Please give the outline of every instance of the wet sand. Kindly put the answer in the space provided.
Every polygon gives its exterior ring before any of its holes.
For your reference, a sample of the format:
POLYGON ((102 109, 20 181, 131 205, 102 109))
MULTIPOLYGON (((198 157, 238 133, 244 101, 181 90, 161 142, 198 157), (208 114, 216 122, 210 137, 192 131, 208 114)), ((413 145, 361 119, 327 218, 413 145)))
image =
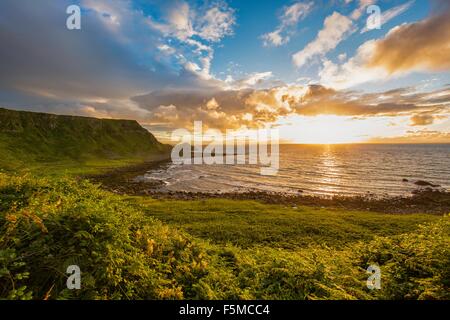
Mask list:
POLYGON ((100 175, 93 175, 83 177, 100 184, 105 189, 118 194, 126 195, 147 196, 158 199, 195 200, 222 198, 237 200, 255 200, 270 204, 279 204, 291 207, 303 205, 308 206, 345 209, 352 210, 363 210, 394 214, 409 213, 450 214, 450 193, 433 187, 432 183, 419 183, 417 189, 409 196, 386 196, 382 197, 369 194, 362 196, 336 196, 328 197, 298 194, 288 194, 256 191, 223 193, 207 193, 176 191, 160 191, 163 181, 136 181, 136 177, 140 176, 152 169, 157 168, 170 160, 148 161, 139 165, 115 169, 100 175))

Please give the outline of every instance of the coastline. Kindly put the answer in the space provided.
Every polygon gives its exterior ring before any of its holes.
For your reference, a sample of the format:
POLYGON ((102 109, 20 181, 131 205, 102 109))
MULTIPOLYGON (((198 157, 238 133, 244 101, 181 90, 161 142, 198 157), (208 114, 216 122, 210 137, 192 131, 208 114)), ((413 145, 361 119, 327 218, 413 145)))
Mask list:
POLYGON ((217 192, 215 193, 180 191, 159 191, 162 181, 136 181, 135 178, 170 161, 170 159, 148 161, 137 165, 135 165, 114 169, 103 174, 82 176, 95 183, 99 183, 105 189, 116 194, 136 196, 146 196, 156 199, 187 200, 220 199, 243 200, 252 200, 270 204, 284 205, 289 207, 306 206, 329 208, 336 208, 357 211, 370 211, 384 213, 400 214, 423 213, 442 215, 450 212, 450 192, 436 190, 430 187, 418 188, 409 196, 381 196, 366 195, 344 196, 322 196, 260 191, 232 192, 224 193, 217 192))

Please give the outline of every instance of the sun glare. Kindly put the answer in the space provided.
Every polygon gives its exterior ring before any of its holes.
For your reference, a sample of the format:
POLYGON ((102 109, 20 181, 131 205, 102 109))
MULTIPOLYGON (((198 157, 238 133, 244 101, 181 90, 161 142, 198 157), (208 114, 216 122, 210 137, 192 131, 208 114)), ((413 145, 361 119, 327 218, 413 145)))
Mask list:
POLYGON ((326 115, 319 115, 321 116, 310 117, 292 116, 279 123, 280 127, 280 135, 282 139, 292 143, 313 144, 330 144, 353 143, 365 142, 368 138, 366 134, 368 129, 366 124, 354 120, 349 117, 326 115))

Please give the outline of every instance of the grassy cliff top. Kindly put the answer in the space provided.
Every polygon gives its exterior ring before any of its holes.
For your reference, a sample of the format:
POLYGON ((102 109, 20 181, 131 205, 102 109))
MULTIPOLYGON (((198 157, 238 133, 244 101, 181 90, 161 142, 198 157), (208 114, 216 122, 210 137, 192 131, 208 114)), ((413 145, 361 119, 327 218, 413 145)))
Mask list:
POLYGON ((87 163, 116 162, 122 163, 135 160, 145 160, 168 152, 168 146, 162 144, 147 130, 142 127, 134 120, 124 120, 98 119, 94 118, 8 110, 0 108, 0 168, 8 170, 16 170, 25 166, 29 168, 35 166, 63 163, 66 168, 71 162, 80 166, 87 163))

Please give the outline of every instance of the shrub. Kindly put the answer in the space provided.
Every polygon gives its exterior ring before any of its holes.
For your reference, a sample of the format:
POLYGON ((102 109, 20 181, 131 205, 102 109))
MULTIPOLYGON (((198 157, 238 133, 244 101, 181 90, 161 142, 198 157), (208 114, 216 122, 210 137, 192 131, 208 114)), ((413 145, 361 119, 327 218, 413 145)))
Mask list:
POLYGON ((66 179, 55 181, 1 175, 0 180, 1 211, 0 216, 0 296, 10 298, 31 298, 130 299, 177 299, 198 297, 196 287, 208 271, 207 256, 202 248, 194 243, 187 235, 143 214, 137 208, 126 203, 120 197, 106 193, 88 182, 66 179), (81 268, 83 283, 81 290, 67 290, 66 285, 66 267, 75 263, 81 268))
POLYGON ((354 261, 361 267, 371 264, 376 264, 380 266, 382 275, 382 290, 377 291, 377 297, 383 299, 450 299, 450 220, 448 216, 438 222, 420 226, 417 232, 411 233, 389 238, 383 237, 376 238, 367 245, 360 245, 355 249, 354 261))
POLYGON ((9 299, 450 299, 450 216, 424 225, 415 231, 399 235, 379 237, 367 242, 350 242, 346 248, 316 245, 290 250, 261 244, 250 248, 240 248, 233 245, 211 244, 152 218, 139 202, 128 201, 125 197, 111 194, 84 180, 56 178, 50 179, 0 174, 0 298, 9 299), (366 288, 367 266, 377 264, 381 268, 382 289, 370 291, 366 288), (67 269, 68 265, 78 265, 82 273, 82 290, 66 289, 67 269))

